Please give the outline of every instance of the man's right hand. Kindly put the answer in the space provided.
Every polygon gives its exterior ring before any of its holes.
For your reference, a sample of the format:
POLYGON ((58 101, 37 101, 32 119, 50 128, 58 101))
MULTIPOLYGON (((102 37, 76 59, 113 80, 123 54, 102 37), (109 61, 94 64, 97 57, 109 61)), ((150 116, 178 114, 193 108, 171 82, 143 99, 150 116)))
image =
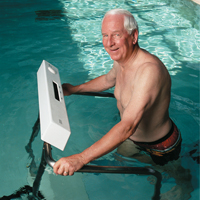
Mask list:
POLYGON ((64 96, 68 96, 72 94, 73 94, 72 89, 74 86, 68 83, 64 83, 63 85, 62 83, 62 87, 64 96))

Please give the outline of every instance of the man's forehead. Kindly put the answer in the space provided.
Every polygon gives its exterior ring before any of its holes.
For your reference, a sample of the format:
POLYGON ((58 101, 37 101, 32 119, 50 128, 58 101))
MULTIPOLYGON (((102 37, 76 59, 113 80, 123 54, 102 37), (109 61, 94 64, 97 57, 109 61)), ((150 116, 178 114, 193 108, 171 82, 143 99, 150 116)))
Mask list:
POLYGON ((108 30, 109 31, 111 32, 114 33, 119 33, 123 31, 124 30, 117 30, 119 29, 113 30, 109 29, 109 30, 107 28, 106 30, 102 30, 102 34, 106 34, 108 30))
POLYGON ((124 24, 123 15, 109 15, 105 17, 102 23, 102 33, 108 30, 113 31, 111 32, 116 32, 123 31, 124 27, 124 24))
POLYGON ((106 15, 104 18, 103 23, 106 22, 104 23, 111 22, 120 22, 120 23, 124 21, 124 15, 120 14, 115 14, 113 15, 109 14, 111 15, 106 15))

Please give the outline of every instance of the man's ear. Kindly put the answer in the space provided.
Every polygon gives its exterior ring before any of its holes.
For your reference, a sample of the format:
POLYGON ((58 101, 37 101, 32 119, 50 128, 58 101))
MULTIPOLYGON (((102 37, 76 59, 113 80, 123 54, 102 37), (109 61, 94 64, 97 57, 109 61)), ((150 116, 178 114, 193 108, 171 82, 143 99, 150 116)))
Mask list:
POLYGON ((134 31, 133 29, 132 35, 131 33, 133 40, 133 44, 136 44, 138 40, 138 30, 136 29, 134 31))

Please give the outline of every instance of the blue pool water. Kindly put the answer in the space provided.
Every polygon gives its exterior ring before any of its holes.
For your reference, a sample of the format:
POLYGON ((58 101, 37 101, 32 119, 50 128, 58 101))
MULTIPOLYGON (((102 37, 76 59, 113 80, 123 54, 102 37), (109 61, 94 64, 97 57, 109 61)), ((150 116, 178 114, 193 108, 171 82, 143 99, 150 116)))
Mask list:
MULTIPOLYGON (((170 115, 182 132, 183 142, 181 154, 181 163, 183 167, 191 171, 192 183, 194 190, 191 194, 191 200, 199 199, 199 165, 196 160, 199 144, 199 85, 200 51, 200 6, 188 0, 151 0, 129 0, 125 1, 119 0, 92 0, 73 0, 69 1, 59 0, 25 0, 0 0, 0 70, 1 93, 0 102, 0 145, 0 178, 1 184, 0 197, 10 195, 25 185, 32 185, 40 163, 43 143, 38 135, 33 142, 32 146, 34 157, 34 164, 25 149, 31 136, 33 126, 38 116, 38 101, 36 73, 42 61, 46 60, 58 68, 62 82, 69 82, 73 84, 79 84, 109 71, 112 62, 104 50, 101 41, 101 19, 107 10, 120 7, 128 10, 133 13, 138 22, 140 31, 139 42, 141 47, 158 56, 167 67, 172 79, 172 92, 170 108, 170 115)), ((145 199, 151 199, 155 187, 147 180, 148 176, 126 175, 95 174, 77 173, 71 177, 63 177, 54 175, 51 167, 46 167, 39 189, 47 200, 61 199, 80 200, 145 199)), ((118 113, 115 100, 108 98, 99 98, 83 96, 71 96, 65 98, 72 133, 64 153, 53 147, 53 155, 54 159, 80 152, 102 137, 110 128, 119 121, 118 113)), ((133 159, 116 159, 115 151, 93 162, 93 164, 104 165, 137 166, 146 166, 133 159)), ((169 191, 176 184, 174 179, 163 174, 161 193, 169 191)))

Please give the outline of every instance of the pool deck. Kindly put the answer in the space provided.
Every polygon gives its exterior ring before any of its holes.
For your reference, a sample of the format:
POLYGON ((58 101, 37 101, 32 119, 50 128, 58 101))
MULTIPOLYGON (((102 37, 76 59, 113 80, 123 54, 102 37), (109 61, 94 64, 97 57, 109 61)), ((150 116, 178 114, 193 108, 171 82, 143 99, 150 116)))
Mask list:
POLYGON ((194 2, 200 5, 200 0, 191 0, 194 2))

